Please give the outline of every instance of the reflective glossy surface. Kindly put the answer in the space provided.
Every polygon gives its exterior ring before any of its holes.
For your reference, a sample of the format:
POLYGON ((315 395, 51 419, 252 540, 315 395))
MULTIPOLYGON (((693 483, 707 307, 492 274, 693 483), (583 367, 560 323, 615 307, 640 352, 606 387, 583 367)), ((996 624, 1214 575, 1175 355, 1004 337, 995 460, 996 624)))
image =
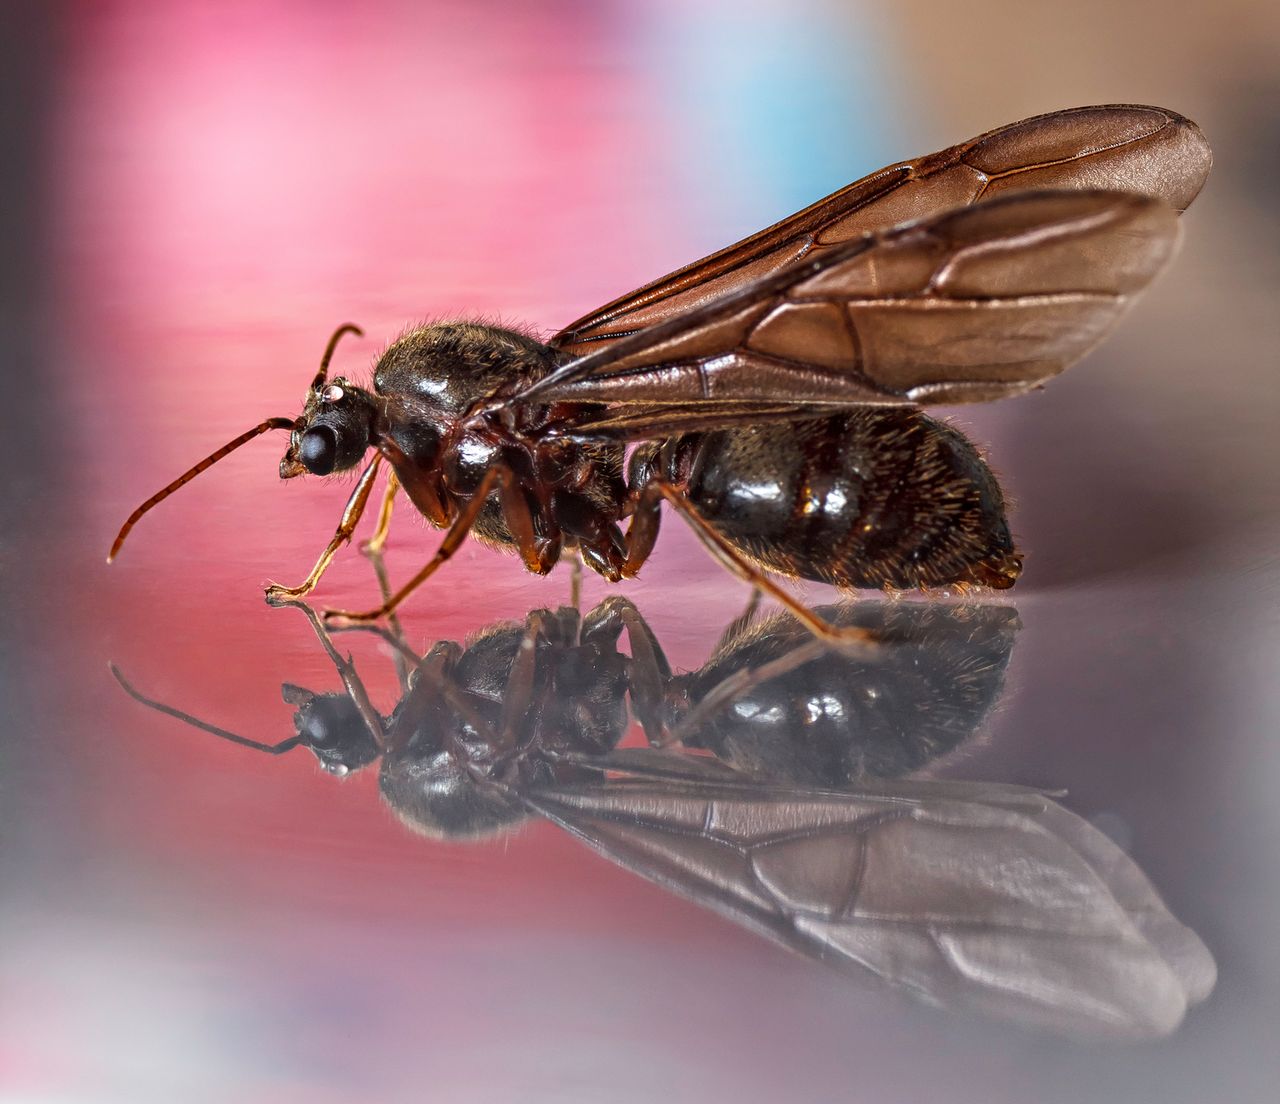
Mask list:
POLYGON ((124 690, 141 703, 235 744, 276 756, 301 745, 338 778, 378 760, 380 795, 405 825, 431 840, 482 840, 510 830, 530 814, 540 814, 625 868, 865 983, 875 978, 944 1010, 974 1010, 1027 1027, 1112 1039, 1159 1038, 1177 1029, 1186 1010, 1213 991, 1217 965, 1200 940, 1168 913, 1156 890, 1114 841, 1037 790, 997 784, 906 780, 972 738, 998 696, 1018 620, 1010 608, 868 603, 821 610, 830 623, 868 628, 879 640, 858 657, 832 652, 790 617, 736 621, 705 668, 676 678, 643 616, 628 600, 613 596, 583 617, 572 607, 531 613, 522 624, 488 626, 467 648, 445 641, 420 658, 394 633, 384 637, 403 663, 400 700, 386 717, 373 707, 362 679, 311 608, 299 605, 343 680, 344 693, 319 695, 286 683, 297 736, 274 744, 259 744, 140 695, 113 667, 124 690), (629 700, 651 746, 623 749, 629 700), (616 651, 625 631, 631 655, 616 651))
MULTIPOLYGON (((878 21, 845 6, 700 7, 496 9, 374 5, 355 13, 137 5, 72 9, 56 29, 12 26, 7 74, 31 78, 5 123, 25 155, 3 186, 30 210, 4 248, 10 416, 3 437, 9 518, 2 537, 5 690, 0 1065, 4 1092, 18 1099, 531 1100, 1267 1100, 1274 1092, 1280 977, 1276 722, 1276 302, 1273 128, 1273 6, 1194 7, 1161 24, 1111 5, 1081 19, 995 2, 960 8, 904 4, 878 21), (265 607, 262 585, 299 582, 332 532, 344 494, 316 480, 278 481, 276 448, 250 445, 156 511, 152 536, 110 569, 101 560, 123 517, 163 481, 265 414, 293 409, 328 332, 350 317, 371 336, 340 348, 334 371, 357 380, 404 324, 428 316, 474 313, 554 327, 893 158, 1055 106, 1122 99, 1172 104, 1201 123, 1219 155, 1213 179, 1183 220, 1183 254, 1106 345, 1041 395, 963 414, 1005 484, 1027 571, 1009 598, 1020 623, 997 704, 980 679, 964 711, 975 733, 898 785, 946 785, 966 816, 1004 784, 1050 791, 1052 853, 1076 873, 1052 884, 1107 910, 1113 943, 1159 999, 1155 1035, 1207 987, 1191 931, 1217 963, 1217 984, 1165 1038, 1133 1044, 1007 1021, 952 986, 939 1012, 895 985, 868 984, 769 941, 598 856, 546 818, 488 842, 428 841, 390 815, 371 768, 337 781, 300 751, 274 759, 183 726, 128 699, 106 667, 112 660, 141 692, 262 743, 295 735, 284 683, 337 694, 343 683, 301 612, 265 607), (1104 851, 1128 888, 1098 873, 1104 851), (1164 903, 1133 908, 1135 884, 1164 903)), ((676 672, 714 672, 716 643, 747 597, 677 526, 669 526, 642 579, 626 586, 676 672)), ((536 579, 479 545, 462 553, 403 621, 415 652, 565 601, 567 578, 536 579)), ((972 863, 923 821, 921 833, 881 851, 903 865, 951 856, 931 885, 950 904, 972 863)), ((339 636, 384 718, 402 697, 392 655, 368 633, 339 636)), ((378 590, 354 548, 339 555, 317 599, 363 609, 378 590)), ((388 547, 391 580, 408 578, 434 549, 437 533, 405 524, 388 547)), ((1057 991, 1096 1011, 1109 973, 1066 968, 1053 972, 1057 991)), ((1037 820, 1000 807, 995 831, 1014 853, 1037 820)), ((994 948, 977 976, 994 980, 1038 960, 994 948)), ((801 901, 796 863, 768 869, 777 900, 801 901)), ((569 783, 539 800, 568 820, 569 783)), ((585 610, 611 592, 589 580, 585 610)))

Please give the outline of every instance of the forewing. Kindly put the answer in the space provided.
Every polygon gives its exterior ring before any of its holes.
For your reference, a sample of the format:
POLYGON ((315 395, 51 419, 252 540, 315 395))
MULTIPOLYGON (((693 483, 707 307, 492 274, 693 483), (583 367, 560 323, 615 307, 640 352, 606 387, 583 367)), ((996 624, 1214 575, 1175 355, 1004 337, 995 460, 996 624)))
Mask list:
POLYGON ((870 973, 935 1005, 976 1008, 1005 1019, 1076 1033, 1145 1037, 1165 1035, 1178 1025, 1192 995, 1147 932, 1158 915, 1160 928, 1198 939, 1174 920, 1140 871, 1117 871, 1131 860, 1111 846, 1106 872, 1094 868, 1096 831, 1040 793, 967 783, 885 785, 848 794, 702 782, 614 781, 602 784, 546 788, 527 795, 526 802, 620 865, 813 958, 870 973))
MULTIPOLYGON (((628 437, 651 435, 676 414, 695 424, 700 414, 727 416, 738 403, 747 418, 754 411, 801 411, 864 405, 943 404, 990 400, 1029 391, 1061 371, 1101 341, 1175 251, 1179 228, 1172 208, 1160 201, 1122 192, 1024 192, 865 237, 765 278, 747 288, 565 365, 518 397, 521 401, 584 400, 645 408, 637 411, 605 410, 599 422, 624 422, 628 437)), ((575 427, 591 433, 600 427, 585 420, 575 427)))
POLYGON ((1211 152, 1196 124, 1175 113, 1156 107, 1120 105, 1079 108, 1056 112, 1008 125, 944 151, 882 169, 767 229, 658 280, 569 325, 552 342, 575 355, 584 355, 614 340, 703 305, 803 259, 813 259, 865 234, 1015 191, 1054 189, 1111 189, 1159 198, 1180 211, 1198 194, 1211 164, 1211 152))

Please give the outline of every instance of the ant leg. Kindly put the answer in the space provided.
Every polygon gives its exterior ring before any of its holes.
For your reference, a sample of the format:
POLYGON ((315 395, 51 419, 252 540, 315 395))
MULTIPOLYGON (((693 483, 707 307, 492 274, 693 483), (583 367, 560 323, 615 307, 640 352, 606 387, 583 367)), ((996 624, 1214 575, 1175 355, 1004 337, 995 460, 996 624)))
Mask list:
POLYGON ((307 618, 317 638, 333 663, 347 692, 379 750, 386 750, 386 736, 380 716, 376 710, 350 656, 344 657, 337 650, 328 631, 313 609, 303 601, 287 603, 301 610, 307 618))
POLYGON ((441 497, 441 492, 438 479, 432 471, 417 466, 391 437, 383 437, 375 444, 379 452, 390 464, 397 476, 397 483, 402 486, 413 505, 436 528, 446 528, 449 524, 449 516, 441 497))
POLYGON ((661 522, 659 494, 656 489, 659 485, 656 481, 646 485, 637 498, 631 522, 625 537, 627 557, 621 569, 622 578, 634 577, 653 551, 659 532, 661 522))
POLYGON ((323 616, 327 620, 339 618, 354 622, 374 621, 391 613, 419 586, 455 554, 474 525, 490 494, 496 487, 499 491, 505 520, 530 570, 543 575, 549 571, 559 556, 560 546, 559 540, 539 546, 535 538, 532 514, 513 472, 504 465, 496 465, 488 470, 473 494, 453 521, 433 558, 411 579, 377 609, 363 612, 326 610, 323 616))
POLYGON ((378 636, 395 652, 403 657, 411 668, 416 667, 421 661, 422 657, 416 653, 402 640, 384 626, 374 624, 328 625, 330 633, 349 632, 365 632, 378 636))
POLYGON ((405 585, 375 610, 360 612, 336 610, 327 610, 322 614, 325 621, 341 618, 352 623, 376 620, 392 612, 424 581, 453 556, 470 531, 484 506, 487 496, 497 482, 499 469, 495 467, 486 473, 475 493, 454 519, 433 558, 405 585))
POLYGON ((731 703, 750 689, 786 674, 818 658, 827 651, 827 645, 817 639, 810 639, 782 655, 755 667, 743 669, 730 674, 699 700, 695 707, 679 720, 671 732, 671 743, 682 743, 704 725, 711 716, 731 703))
MULTIPOLYGON (((415 671, 412 690, 398 711, 394 727, 388 736, 388 754, 393 755, 407 747, 426 715, 426 711, 441 703, 447 706, 477 733, 489 748, 498 748, 500 737, 489 720, 481 714, 467 692, 454 677, 453 666, 462 649, 455 643, 442 642, 434 646, 415 671)), ((493 771, 502 761, 501 755, 489 764, 478 762, 475 752, 459 735, 456 726, 446 721, 443 733, 444 742, 456 759, 478 785, 511 794, 510 785, 494 778, 493 771)))
MULTIPOLYGON (((734 574, 774 599, 824 643, 843 648, 855 647, 861 650, 877 642, 876 634, 853 626, 843 627, 834 626, 803 605, 799 600, 777 584, 760 568, 754 564, 718 532, 699 512, 692 502, 676 488, 666 483, 655 481, 647 486, 640 503, 660 495, 681 515, 713 557, 734 574)), ((637 505, 637 520, 641 508, 637 505)))
POLYGON ((504 688, 503 705, 499 736, 499 747, 504 751, 512 751, 528 743, 517 739, 520 728, 528 716, 537 688, 537 646, 540 640, 549 638, 546 611, 535 610, 526 617, 525 629, 504 688))
POLYGON ((404 750, 416 731, 421 729, 431 711, 438 707, 442 695, 447 696, 446 687, 452 685, 452 670, 463 650, 456 642, 440 641, 421 659, 415 668, 408 693, 402 696, 387 734, 386 749, 389 754, 404 750))
MULTIPOLYGON (((389 631, 384 630, 385 636, 393 646, 397 676, 402 692, 407 690, 409 683, 410 665, 405 656, 413 656, 412 663, 415 667, 419 660, 407 643, 401 622, 397 614, 393 612, 388 617, 389 631)), ((382 598, 385 603, 392 597, 388 575, 381 550, 381 544, 375 545, 371 540, 363 550, 373 566, 382 598)), ((390 491, 384 500, 383 508, 388 521, 390 514, 389 505, 394 492, 390 491)))
MULTIPOLYGON (((415 732, 420 729, 430 710, 443 703, 482 737, 486 745, 508 755, 514 750, 502 744, 504 737, 478 709, 468 693, 454 677, 454 668, 463 651, 455 642, 442 641, 435 645, 415 670, 411 690, 397 710, 394 724, 387 737, 387 753, 393 755, 407 747, 415 732)), ((443 731, 444 739, 462 765, 482 784, 495 784, 487 769, 476 762, 474 752, 461 740, 455 727, 447 722, 443 731)), ((505 791, 506 785, 496 783, 505 791)), ((498 761, 506 756, 499 754, 498 761)))
POLYGON ((372 556, 381 553, 385 545, 392 516, 394 498, 400 486, 399 481, 393 469, 389 472, 388 479, 373 535, 360 548, 366 554, 372 556))
POLYGON ((539 540, 536 534, 534 518, 527 499, 512 471, 508 467, 497 467, 499 496, 503 512, 503 519, 516 544, 527 570, 538 575, 547 575, 559 560, 562 549, 562 537, 558 531, 552 539, 539 540))
POLYGON ((587 617, 583 632, 583 643, 601 638, 610 645, 615 644, 622 630, 626 630, 632 658, 630 688, 633 710, 650 744, 661 747, 672 742, 663 719, 665 691, 671 677, 670 665, 653 631, 635 604, 623 596, 613 595, 601 603, 587 617))
POLYGON ((581 598, 583 567, 581 554, 575 546, 570 562, 570 605, 573 610, 581 611, 581 598))
POLYGON ((374 458, 361 475, 345 507, 339 524, 330 542, 303 583, 293 588, 273 584, 264 591, 270 604, 281 604, 300 598, 313 590, 342 544, 349 540, 366 507, 376 475, 382 461, 380 453, 374 458))
POLYGON ((632 659, 630 691, 634 711, 648 741, 655 746, 664 746, 672 741, 663 717, 665 691, 671 677, 670 666, 650 627, 635 606, 629 602, 622 609, 622 617, 627 630, 632 659))

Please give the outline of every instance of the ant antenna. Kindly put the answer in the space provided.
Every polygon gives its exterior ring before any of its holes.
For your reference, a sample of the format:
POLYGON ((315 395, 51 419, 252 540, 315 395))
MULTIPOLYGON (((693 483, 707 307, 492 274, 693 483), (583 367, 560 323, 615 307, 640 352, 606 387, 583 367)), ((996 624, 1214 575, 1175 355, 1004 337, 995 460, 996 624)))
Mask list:
POLYGON ((338 327, 331 337, 324 352, 319 370, 311 386, 313 391, 317 390, 325 383, 329 366, 339 340, 347 333, 351 333, 357 336, 363 336, 363 330, 354 324, 347 323, 338 327))
POLYGON ((118 553, 128 534, 139 519, 152 508, 198 475, 236 449, 263 433, 277 429, 293 429, 296 423, 294 418, 279 417, 269 419, 237 437, 201 461, 147 500, 130 514, 115 539, 106 559, 110 564, 118 553))
POLYGON ((126 693, 135 700, 148 707, 175 718, 194 727, 244 747, 270 754, 277 755, 286 752, 299 745, 303 741, 301 736, 290 737, 276 744, 267 744, 244 737, 201 721, 187 713, 144 696, 129 684, 114 663, 108 663, 110 672, 126 693))
MULTIPOLYGON (((293 429, 299 423, 294 418, 271 418, 234 439, 201 461, 142 504, 128 517, 115 539, 107 556, 107 563, 113 562, 128 534, 139 519, 152 508, 216 462, 258 435, 273 429, 293 429)), ((319 370, 312 384, 312 391, 318 390, 325 382, 330 363, 339 340, 348 332, 363 337, 363 330, 353 324, 347 323, 338 327, 331 337, 324 352, 319 370)))

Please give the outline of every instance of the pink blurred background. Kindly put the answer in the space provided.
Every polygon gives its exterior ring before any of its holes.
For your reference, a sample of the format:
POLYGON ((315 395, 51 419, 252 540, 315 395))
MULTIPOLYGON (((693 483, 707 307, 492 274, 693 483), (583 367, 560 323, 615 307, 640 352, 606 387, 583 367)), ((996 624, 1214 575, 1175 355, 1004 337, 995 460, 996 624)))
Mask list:
MULTIPOLYGON (((74 3, 13 17, 7 127, 31 143, 8 188, 17 227, 4 267, 12 330, 11 527, 3 542, 11 716, 6 730, 0 1092, 22 1100, 775 1100, 1122 1100, 1263 1099, 1277 1069, 1266 1026, 1280 1017, 1276 855, 1276 389, 1278 9, 1241 1, 1156 12, 1141 3, 899 5, 769 0, 691 3, 74 3), (1007 477, 1030 567, 1015 597, 1026 623, 1006 704, 960 773, 1069 789, 1072 808, 1120 823, 1142 866, 1220 958, 1219 992, 1173 1041, 1135 1051, 1099 1050, 936 1016, 883 993, 861 991, 607 865, 545 825, 490 846, 424 844, 391 821, 369 776, 336 784, 301 758, 267 761, 185 731, 123 699, 104 669, 112 658, 145 690, 260 740, 292 731, 279 684, 337 685, 300 615, 263 606, 262 584, 299 581, 335 525, 347 488, 275 477, 282 439, 248 446, 147 517, 111 570, 101 558, 127 511, 193 461, 265 416, 295 413, 331 328, 351 319, 369 335, 341 346, 337 369, 358 377, 408 322, 463 313, 523 323, 548 333, 596 304, 771 222, 874 168, 1045 110, 1093 102, 1160 103, 1197 119, 1219 153, 1211 183, 1187 219, 1183 256, 1105 349, 1036 399, 961 415, 1007 477)), ((697 666, 745 595, 671 522, 644 579, 628 586, 677 666, 697 666)), ((472 546, 407 611, 415 642, 452 638, 567 598, 567 576, 530 579, 512 559, 472 546)), ((370 604, 368 564, 348 552, 323 583, 326 605, 370 604)), ((400 511, 389 566, 402 579, 434 549, 437 536, 400 511)), ((391 664, 378 646, 350 642, 383 707, 395 701, 391 664)))

